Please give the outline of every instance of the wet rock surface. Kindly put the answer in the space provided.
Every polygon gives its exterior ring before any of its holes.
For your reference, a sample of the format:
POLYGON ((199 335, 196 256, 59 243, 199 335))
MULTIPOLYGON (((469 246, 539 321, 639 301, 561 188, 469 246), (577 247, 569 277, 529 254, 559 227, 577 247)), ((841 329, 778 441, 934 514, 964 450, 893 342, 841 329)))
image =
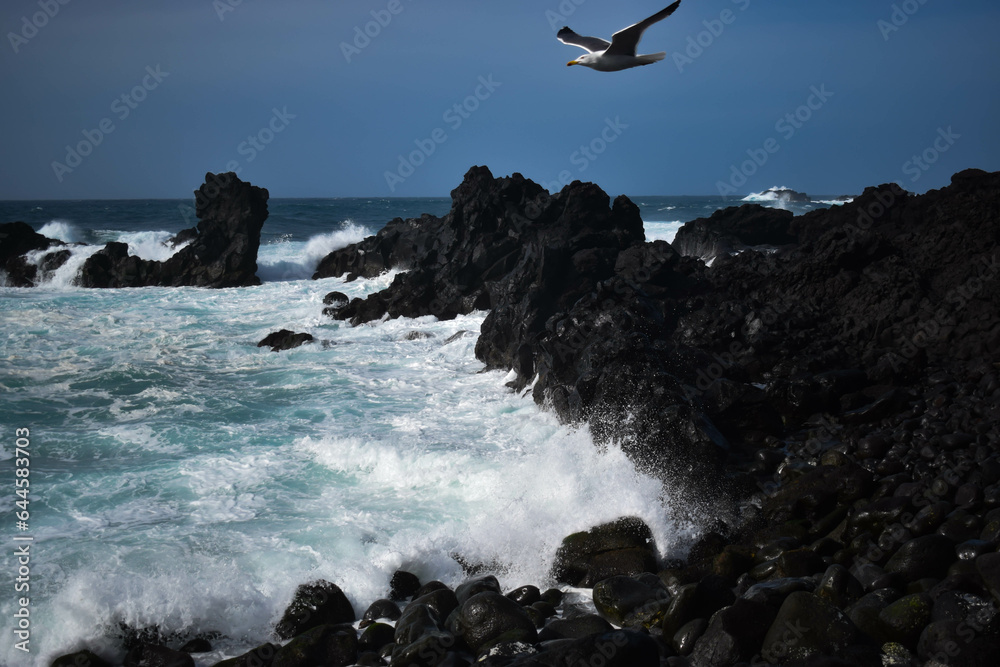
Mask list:
POLYGON ((336 584, 323 580, 299 586, 294 595, 293 601, 286 610, 283 617, 276 627, 276 634, 283 639, 289 639, 311 628, 323 625, 334 625, 354 622, 356 617, 353 607, 343 592, 336 584))
POLYGON ((35 285, 40 273, 51 272, 60 267, 69 257, 68 251, 62 250, 66 246, 63 242, 48 238, 38 233, 29 225, 23 222, 0 223, 0 271, 7 286, 16 287, 30 287, 35 285), (51 250, 52 252, 45 254, 37 265, 27 261, 26 254, 36 251, 51 250))
POLYGON ((258 343, 256 347, 270 347, 271 351, 276 352, 293 349, 314 341, 314 337, 310 334, 306 333, 296 333, 286 329, 282 329, 267 336, 258 343))

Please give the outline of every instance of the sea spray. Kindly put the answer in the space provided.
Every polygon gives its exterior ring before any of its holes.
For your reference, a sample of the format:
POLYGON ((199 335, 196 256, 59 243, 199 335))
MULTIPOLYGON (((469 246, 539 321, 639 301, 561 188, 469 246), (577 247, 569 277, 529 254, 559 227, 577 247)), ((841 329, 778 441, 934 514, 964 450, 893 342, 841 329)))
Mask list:
POLYGON ((265 639, 297 585, 321 576, 338 582, 358 608, 386 594, 391 573, 399 567, 454 584, 463 576, 455 554, 473 562, 502 562, 502 585, 545 584, 555 548, 564 535, 625 514, 641 516, 651 526, 662 550, 669 554, 690 528, 673 522, 659 482, 638 474, 620 450, 595 448, 585 430, 563 426, 529 400, 507 392, 500 372, 482 373, 473 351, 483 312, 440 323, 429 317, 352 328, 322 317, 322 295, 335 288, 353 298, 387 287, 394 273, 371 280, 284 281, 245 289, 21 290, 10 304, 12 319, 2 351, 8 405, 22 414, 35 414, 46 452, 39 460, 37 524, 40 582, 32 610, 40 654, 48 660, 76 646, 107 642, 106 627, 157 625, 180 636, 219 631, 218 651, 232 655, 265 639), (319 342, 280 355, 257 349, 256 341, 282 326, 311 332, 319 342), (430 337, 410 340, 415 329, 430 337))

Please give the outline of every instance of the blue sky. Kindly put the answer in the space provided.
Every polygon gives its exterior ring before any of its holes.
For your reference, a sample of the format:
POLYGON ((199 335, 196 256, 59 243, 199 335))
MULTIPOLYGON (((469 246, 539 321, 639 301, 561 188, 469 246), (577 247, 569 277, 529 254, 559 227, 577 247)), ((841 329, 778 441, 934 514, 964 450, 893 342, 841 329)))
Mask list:
POLYGON ((0 110, 0 199, 188 197, 207 171, 238 169, 241 178, 269 189, 273 197, 380 196, 441 196, 456 186, 469 166, 485 163, 497 176, 517 172, 553 188, 574 179, 596 182, 612 195, 705 194, 758 191, 777 184, 822 195, 856 193, 867 185, 894 181, 917 193, 947 184, 951 174, 966 167, 1000 170, 999 5, 983 0, 838 1, 684 0, 675 14, 647 30, 639 52, 667 51, 664 62, 612 74, 565 65, 581 51, 556 41, 555 33, 564 23, 583 34, 609 38, 612 32, 662 9, 667 0, 375 0, 371 1, 269 0, 5 0, 0 11, 0 68, 5 94, 0 110))

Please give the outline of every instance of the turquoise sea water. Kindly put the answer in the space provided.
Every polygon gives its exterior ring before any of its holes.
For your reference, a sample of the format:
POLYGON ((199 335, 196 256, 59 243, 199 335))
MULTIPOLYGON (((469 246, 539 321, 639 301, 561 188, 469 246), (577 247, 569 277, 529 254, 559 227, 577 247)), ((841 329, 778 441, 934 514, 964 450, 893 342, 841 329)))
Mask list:
MULTIPOLYGON (((325 253, 371 234, 393 217, 447 212, 449 200, 272 200, 258 261, 262 286, 236 289, 157 288, 88 291, 72 286, 74 272, 88 255, 109 240, 126 240, 134 253, 155 260, 170 255, 161 241, 191 224, 180 201, 0 202, 0 220, 24 220, 48 235, 79 243, 69 264, 38 288, 0 288, 0 489, 0 538, 7 543, 9 581, 15 577, 14 536, 30 536, 30 655, 13 648, 13 615, 20 605, 12 584, 0 599, 2 665, 48 665, 55 656, 87 646, 113 655, 116 625, 157 626, 180 639, 213 632, 215 651, 196 657, 200 666, 243 652, 265 640, 298 584, 321 577, 341 585, 359 612, 387 592, 389 577, 399 567, 453 584, 464 577, 454 557, 503 564, 503 586, 546 585, 552 557, 562 536, 623 515, 639 515, 651 526, 664 556, 675 551, 696 528, 672 511, 678 501, 656 481, 639 474, 619 450, 594 447, 585 429, 564 427, 530 400, 507 392, 504 372, 483 373, 473 351, 484 312, 441 323, 432 318, 389 321, 353 328, 322 316, 322 297, 335 289, 357 297, 386 287, 394 274, 344 284, 340 279, 309 280, 316 263, 325 253), (15 429, 31 429, 28 530, 18 530, 15 500, 15 429), (255 346, 266 334, 282 328, 312 333, 320 342, 278 355, 255 346)), ((682 221, 711 213, 719 200, 639 197, 649 238, 670 238, 682 221)))

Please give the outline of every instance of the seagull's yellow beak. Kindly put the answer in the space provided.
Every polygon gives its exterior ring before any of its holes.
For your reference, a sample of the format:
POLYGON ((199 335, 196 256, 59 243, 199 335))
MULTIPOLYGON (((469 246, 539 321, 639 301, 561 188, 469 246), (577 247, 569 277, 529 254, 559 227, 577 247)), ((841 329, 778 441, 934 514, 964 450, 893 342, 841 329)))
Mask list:
POLYGON ((580 63, 576 60, 574 60, 567 63, 567 66, 577 65, 580 63))

